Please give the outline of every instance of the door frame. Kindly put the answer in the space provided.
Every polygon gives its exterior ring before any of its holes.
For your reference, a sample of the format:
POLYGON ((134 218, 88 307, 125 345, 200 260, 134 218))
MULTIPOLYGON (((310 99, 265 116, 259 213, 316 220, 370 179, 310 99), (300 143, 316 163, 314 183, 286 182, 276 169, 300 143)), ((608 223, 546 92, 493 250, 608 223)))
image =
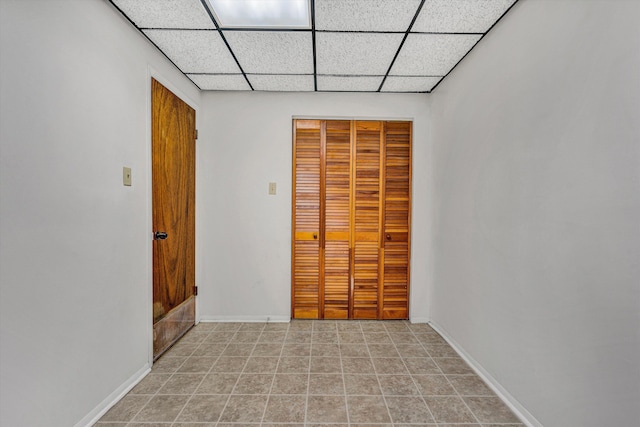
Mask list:
MULTIPOLYGON (((149 64, 147 68, 146 90, 146 118, 145 169, 147 200, 146 225, 147 269, 147 300, 145 316, 147 320, 148 354, 148 365, 150 369, 153 364, 153 231, 153 200, 152 152, 152 78, 157 81, 172 92, 188 105, 196 111, 196 130, 199 122, 199 105, 183 91, 178 88, 162 73, 149 64)), ((197 234, 199 212, 198 205, 198 179, 196 166, 196 192, 195 209, 196 230, 195 281, 199 283, 200 274, 199 267, 200 263, 198 257, 199 252, 197 234)), ((195 301, 195 325, 199 324, 199 312, 198 297, 194 295, 195 301)), ((196 142, 196 165, 198 160, 197 140, 196 142)))

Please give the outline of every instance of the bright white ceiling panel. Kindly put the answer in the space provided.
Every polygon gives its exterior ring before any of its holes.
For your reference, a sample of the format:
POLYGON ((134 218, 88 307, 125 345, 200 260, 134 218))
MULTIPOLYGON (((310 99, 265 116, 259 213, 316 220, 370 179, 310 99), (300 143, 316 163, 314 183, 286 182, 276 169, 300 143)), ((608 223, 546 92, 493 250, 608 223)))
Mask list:
POLYGON ((317 77, 318 87, 318 91, 337 91, 360 92, 376 92, 381 84, 383 77, 381 76, 324 76, 320 75, 317 77))
POLYGON ((140 28, 171 28, 194 29, 213 29, 215 26, 199 0, 113 0, 113 3, 119 8, 140 28))
POLYGON ((447 74, 456 64, 476 43, 480 39, 481 35, 410 34, 401 50, 389 75, 414 76, 442 76, 447 74))
POLYGON ((227 90, 231 91, 238 90, 251 90, 246 80, 242 74, 222 75, 202 75, 186 74, 190 79, 203 90, 227 90))
POLYGON ((485 33, 494 24, 516 0, 426 0, 420 14, 412 28, 412 32, 446 32, 485 33))
POLYGON ((282 31, 274 32, 248 31, 225 31, 224 35, 243 69, 247 73, 276 74, 313 74, 313 55, 312 36, 310 32, 286 32, 282 31))
POLYGON ((362 75, 385 75, 402 40, 403 34, 340 33, 339 33, 316 33, 317 74, 362 75))
POLYGON ((314 91, 314 79, 313 75, 247 75, 254 89, 258 91, 314 91))
POLYGON ((405 76, 400 77, 396 76, 388 76, 380 92, 429 92, 440 81, 442 77, 427 77, 405 76))
POLYGON ((317 30, 348 31, 397 31, 406 32, 420 4, 420 0, 315 0, 315 26, 317 30))
POLYGON ((226 27, 262 28, 266 27, 277 28, 311 28, 310 9, 309 0, 208 0, 220 26, 226 27))
POLYGON ((217 31, 195 31, 173 30, 144 30, 144 32, 178 67, 185 73, 240 73, 239 69, 225 44, 217 31))

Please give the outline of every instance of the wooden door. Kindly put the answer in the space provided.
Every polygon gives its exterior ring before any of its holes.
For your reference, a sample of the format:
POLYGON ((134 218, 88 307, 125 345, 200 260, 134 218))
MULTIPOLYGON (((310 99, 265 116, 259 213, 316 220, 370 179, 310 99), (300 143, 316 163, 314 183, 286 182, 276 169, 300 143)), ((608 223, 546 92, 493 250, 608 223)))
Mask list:
POLYGON ((292 261, 292 317, 300 318, 404 319, 408 317, 411 171, 411 122, 354 121, 334 120, 294 120, 292 261))
POLYGON ((293 199, 292 249, 294 262, 292 264, 292 279, 295 284, 292 288, 292 312, 294 318, 319 318, 320 310, 319 306, 320 298, 320 274, 322 270, 320 266, 320 215, 322 210, 320 192, 321 160, 321 125, 319 120, 296 120, 294 128, 293 199))
POLYGON ((325 165, 321 181, 321 194, 324 198, 324 225, 321 243, 324 257, 322 264, 324 269, 323 284, 323 318, 345 319, 350 317, 350 274, 351 268, 350 259, 351 253, 350 249, 351 205, 351 121, 328 121, 324 122, 325 129, 324 158, 325 165))
POLYGON ((352 242, 353 252, 353 277, 354 285, 352 302, 353 308, 353 319, 374 319, 378 318, 379 285, 383 284, 379 280, 380 225, 381 147, 383 136, 382 122, 357 121, 355 125, 354 194, 354 222, 352 242))
POLYGON ((195 140, 195 110, 154 79, 152 83, 152 192, 154 241, 153 246, 153 312, 154 334, 154 359, 158 357, 189 329, 194 325, 195 317, 195 140))
POLYGON ((380 307, 380 318, 387 319, 403 319, 408 317, 410 238, 411 186, 411 149, 412 129, 411 122, 386 122, 383 179, 385 184, 383 188, 383 203, 382 262, 381 281, 384 285, 381 290, 380 307))

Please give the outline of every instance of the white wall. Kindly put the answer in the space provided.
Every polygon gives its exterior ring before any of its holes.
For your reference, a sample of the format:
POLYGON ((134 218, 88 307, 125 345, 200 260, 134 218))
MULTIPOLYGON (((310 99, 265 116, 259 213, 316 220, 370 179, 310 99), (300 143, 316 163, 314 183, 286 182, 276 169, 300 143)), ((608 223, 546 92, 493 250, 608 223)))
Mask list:
POLYGON ((197 176, 198 234, 199 311, 203 319, 254 319, 289 320, 291 312, 291 232, 292 116, 365 118, 414 118, 413 159, 412 292, 411 317, 415 320, 427 320, 426 296, 428 280, 429 247, 428 168, 429 145, 426 100, 425 95, 306 93, 205 93, 202 97, 203 114, 199 130, 197 176), (277 182, 277 196, 268 196, 268 182, 277 182))
POLYGON ((640 1, 521 0, 432 95, 435 193, 434 200, 434 286, 431 316, 434 323, 546 427, 640 426, 640 129, 640 1))
POLYGON ((106 1, 0 1, 0 261, 0 426, 69 426, 90 421, 117 391, 148 368, 150 315, 150 249, 149 180, 150 176, 149 109, 149 65, 190 98, 198 100, 199 92, 106 1), (122 187, 122 166, 133 167, 133 187, 122 187))

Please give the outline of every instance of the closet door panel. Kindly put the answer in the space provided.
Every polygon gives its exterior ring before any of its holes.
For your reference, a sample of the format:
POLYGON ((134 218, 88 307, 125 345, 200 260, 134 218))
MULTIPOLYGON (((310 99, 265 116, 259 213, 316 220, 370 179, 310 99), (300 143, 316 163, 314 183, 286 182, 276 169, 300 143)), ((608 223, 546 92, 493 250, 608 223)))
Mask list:
POLYGON ((324 318, 349 318, 350 255, 349 247, 350 243, 351 181, 351 126, 350 121, 327 121, 325 133, 325 172, 324 187, 325 201, 324 250, 324 318))
POLYGON ((411 163, 411 122, 387 122, 386 127, 384 169, 385 182, 384 197, 383 232, 384 262, 383 273, 384 283, 382 299, 382 319, 408 319, 410 227, 411 163))
POLYGON ((355 175, 353 192, 354 210, 353 244, 353 283, 352 311, 354 319, 374 319, 378 317, 378 296, 380 249, 379 245, 380 225, 380 155, 382 122, 355 122, 355 156, 354 171, 355 175))
POLYGON ((320 210, 321 142, 320 121, 312 120, 296 120, 294 128, 294 163, 293 220, 292 307, 293 318, 318 318, 319 312, 319 296, 321 275, 320 228, 320 210))

